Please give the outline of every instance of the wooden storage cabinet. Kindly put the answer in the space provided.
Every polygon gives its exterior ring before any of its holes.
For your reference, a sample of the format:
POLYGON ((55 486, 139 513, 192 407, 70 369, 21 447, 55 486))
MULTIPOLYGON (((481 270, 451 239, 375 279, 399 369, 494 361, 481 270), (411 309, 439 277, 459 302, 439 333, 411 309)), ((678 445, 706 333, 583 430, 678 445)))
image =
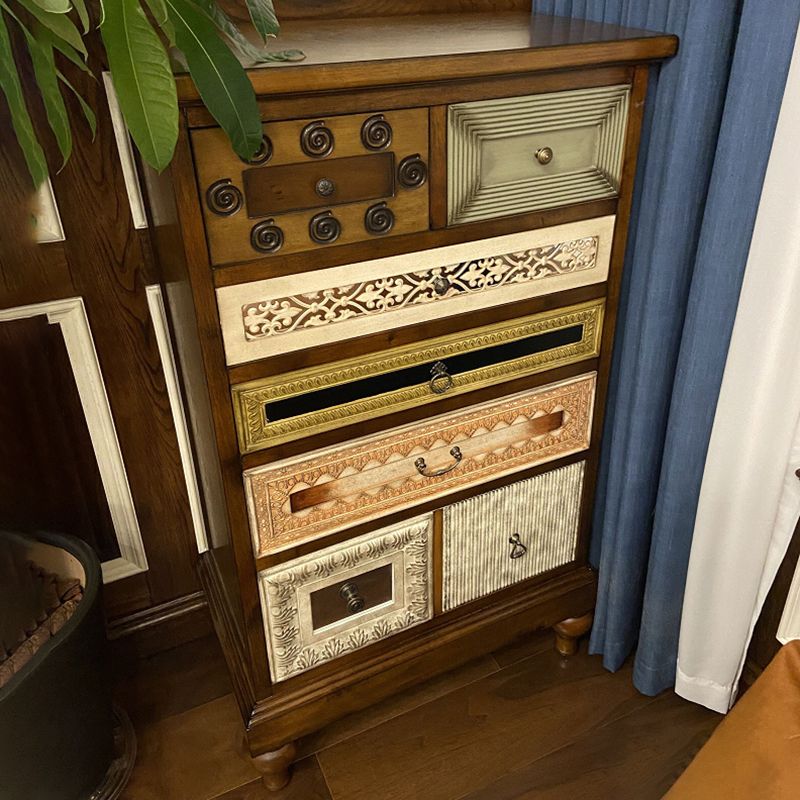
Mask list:
POLYGON ((442 607, 444 612, 573 561, 575 557, 578 540, 585 462, 581 461, 446 507, 443 511, 442 570, 443 574, 442 607))
POLYGON ((250 751, 269 789, 286 784, 297 737, 540 627, 551 626, 572 641, 590 626, 597 580, 586 559, 624 251, 649 63, 675 53, 675 37, 513 13, 460 14, 330 23, 323 43, 315 35, 314 20, 283 25, 280 46, 307 50, 307 62, 248 70, 263 114, 263 146, 249 164, 235 156, 187 77, 178 77, 182 125, 171 175, 148 175, 146 185, 191 427, 210 545, 198 564, 245 722, 250 751))
POLYGON ((264 571, 259 574, 263 614, 268 635, 271 676, 280 681, 348 653, 379 641, 430 619, 433 611, 432 576, 432 514, 371 533, 264 571))

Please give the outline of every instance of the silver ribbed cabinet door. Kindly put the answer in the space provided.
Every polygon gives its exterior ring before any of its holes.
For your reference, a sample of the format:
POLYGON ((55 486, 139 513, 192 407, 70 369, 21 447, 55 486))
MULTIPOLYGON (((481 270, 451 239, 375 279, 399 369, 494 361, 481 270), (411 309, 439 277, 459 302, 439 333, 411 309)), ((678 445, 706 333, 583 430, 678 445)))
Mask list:
POLYGON ((446 611, 572 561, 575 557, 585 462, 579 462, 447 507, 443 510, 443 589, 442 608, 446 611))
POLYGON ((458 224, 615 196, 619 190, 628 111, 630 86, 620 85, 456 104, 448 107, 448 224, 458 224))

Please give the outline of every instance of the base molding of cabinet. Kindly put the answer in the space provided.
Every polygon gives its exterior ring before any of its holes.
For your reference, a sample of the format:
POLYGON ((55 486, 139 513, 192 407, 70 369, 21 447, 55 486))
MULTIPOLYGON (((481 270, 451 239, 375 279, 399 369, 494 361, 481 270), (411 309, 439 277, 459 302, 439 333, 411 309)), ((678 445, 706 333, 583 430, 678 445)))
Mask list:
POLYGON ((249 721, 247 736, 251 753, 257 754, 278 750, 286 743, 319 729, 333 721, 497 648, 533 630, 552 627, 563 619, 581 617, 593 609, 596 592, 596 574, 586 566, 577 566, 520 594, 503 599, 487 597, 484 606, 455 618, 448 613, 410 634, 409 640, 388 650, 379 647, 367 658, 363 652, 357 664, 350 663, 316 678, 312 672, 273 689, 274 694, 257 702, 249 721))
POLYGON ((588 613, 579 617, 565 619, 553 626, 555 637, 555 645, 556 649, 561 655, 566 657, 574 655, 577 651, 579 639, 591 630, 593 619, 593 613, 588 613))

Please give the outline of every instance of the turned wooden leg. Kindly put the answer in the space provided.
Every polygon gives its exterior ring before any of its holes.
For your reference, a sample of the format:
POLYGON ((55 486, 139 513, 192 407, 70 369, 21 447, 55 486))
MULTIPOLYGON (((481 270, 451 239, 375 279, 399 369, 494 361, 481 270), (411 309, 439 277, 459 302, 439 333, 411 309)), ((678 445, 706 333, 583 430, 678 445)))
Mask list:
POLYGON ((261 773, 264 786, 271 791, 276 791, 282 789, 289 783, 291 776, 291 765, 296 755, 296 747, 293 741, 278 749, 251 757, 255 768, 261 773))
POLYGON ((564 656, 569 656, 574 655, 577 650, 578 640, 591 629, 593 618, 593 613, 588 613, 580 617, 566 619, 553 626, 555 634, 555 645, 558 652, 564 656))

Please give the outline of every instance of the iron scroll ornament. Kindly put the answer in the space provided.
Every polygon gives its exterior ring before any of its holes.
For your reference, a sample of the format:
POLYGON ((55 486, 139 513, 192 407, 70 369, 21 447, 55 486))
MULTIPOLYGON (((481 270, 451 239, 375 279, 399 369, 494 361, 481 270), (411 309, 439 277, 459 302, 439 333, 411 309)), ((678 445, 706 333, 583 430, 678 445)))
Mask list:
POLYGON ((280 250, 284 242, 284 235, 282 229, 278 226, 274 224, 274 220, 270 218, 262 221, 253 226, 250 237, 251 245, 257 252, 270 254, 280 250))
POLYGON ((215 214, 221 216, 230 216, 239 211, 243 203, 243 196, 241 190, 231 182, 230 178, 224 178, 213 183, 209 186, 206 192, 206 202, 209 209, 215 214))
POLYGON ((273 146, 270 138, 265 134, 264 134, 260 145, 257 151, 250 159, 240 158, 240 160, 247 164, 254 165, 262 165, 267 163, 272 158, 273 152, 273 146))
POLYGON ((415 189, 420 187, 426 183, 428 173, 427 166, 418 153, 402 159, 398 167, 398 180, 401 186, 407 189, 415 189))
POLYGON ((330 210, 326 210, 313 216, 309 223, 309 236, 316 244, 329 244, 335 242, 341 234, 342 227, 338 219, 335 218, 330 210))
POLYGON ((386 120, 382 114, 378 114, 370 117, 363 123, 361 130, 361 137, 362 143, 366 149, 373 151, 379 151, 384 150, 391 144, 393 133, 391 125, 386 120))
POLYGON ((301 148, 306 155, 313 158, 323 158, 329 155, 333 151, 335 143, 333 132, 325 125, 324 121, 318 120, 308 124, 301 130, 300 141, 301 148))
POLYGON ((388 206, 386 202, 382 202, 369 207, 365 213, 364 224, 366 231, 371 234, 378 235, 386 234, 394 227, 395 219, 394 213, 388 206))

